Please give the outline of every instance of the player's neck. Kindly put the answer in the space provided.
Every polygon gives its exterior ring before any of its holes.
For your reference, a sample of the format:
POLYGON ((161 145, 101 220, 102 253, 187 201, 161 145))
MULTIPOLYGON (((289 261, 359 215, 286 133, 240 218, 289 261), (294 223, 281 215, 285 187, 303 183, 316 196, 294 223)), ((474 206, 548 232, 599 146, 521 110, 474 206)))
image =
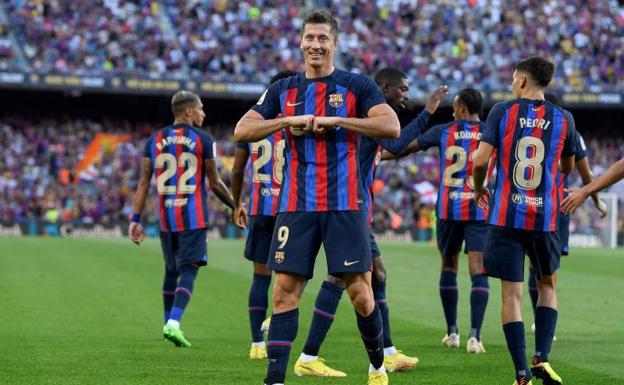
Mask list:
POLYGON ((461 119, 457 119, 459 120, 464 120, 470 122, 476 122, 480 121, 479 115, 477 114, 471 114, 463 116, 461 119))
POLYGON ((188 125, 193 126, 193 122, 191 120, 187 120, 183 118, 176 118, 173 123, 175 125, 181 124, 185 124, 188 125))
POLYGON ((326 77, 330 75, 334 72, 335 68, 331 62, 329 65, 316 68, 309 66, 306 67, 306 78, 309 79, 319 78, 326 77))
POLYGON ((526 91, 519 96, 524 99, 535 100, 543 100, 545 99, 543 90, 528 90, 526 91))

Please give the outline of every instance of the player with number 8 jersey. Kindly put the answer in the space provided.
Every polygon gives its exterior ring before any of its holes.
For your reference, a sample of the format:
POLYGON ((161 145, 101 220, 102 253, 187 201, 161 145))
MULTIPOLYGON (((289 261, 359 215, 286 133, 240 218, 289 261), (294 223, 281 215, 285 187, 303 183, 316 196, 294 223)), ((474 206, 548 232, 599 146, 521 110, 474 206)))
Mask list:
POLYGON ((545 384, 561 384, 562 380, 554 371, 548 361, 557 319, 556 272, 559 267, 560 247, 558 228, 560 201, 556 179, 558 170, 567 175, 574 167, 575 139, 574 120, 569 112, 544 99, 544 91, 552 78, 554 65, 542 57, 530 57, 517 63, 514 70, 512 87, 515 99, 494 105, 487 118, 485 131, 473 160, 473 171, 476 197, 482 205, 489 192, 483 185, 488 162, 493 149, 497 150, 497 173, 495 190, 490 200, 490 225, 484 253, 484 273, 501 280, 503 304, 502 316, 503 328, 516 373, 516 385, 530 384, 533 376, 542 379, 545 384), (530 371, 526 359, 524 329, 520 308, 523 289, 525 253, 529 256, 538 280, 538 302, 535 314, 535 351, 530 371))

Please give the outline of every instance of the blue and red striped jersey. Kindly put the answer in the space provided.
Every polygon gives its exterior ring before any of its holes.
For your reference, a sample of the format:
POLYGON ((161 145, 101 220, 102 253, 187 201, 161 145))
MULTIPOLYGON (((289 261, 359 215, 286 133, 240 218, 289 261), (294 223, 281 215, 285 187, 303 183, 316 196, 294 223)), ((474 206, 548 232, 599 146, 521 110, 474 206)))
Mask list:
MULTIPOLYGON (((337 211, 360 210, 366 195, 358 160, 360 136, 352 131, 339 127, 330 130, 324 135, 305 134, 299 129, 290 127, 285 129, 286 139, 284 178, 281 190, 278 212, 312 211, 337 211)), ((294 116, 310 114, 317 116, 366 117, 370 108, 386 101, 377 85, 369 77, 336 69, 331 75, 321 78, 307 79, 304 73, 281 80, 271 85, 253 108, 266 119, 273 119, 280 113, 284 116, 294 116)))
MULTIPOLYGON (((485 127, 484 122, 476 121, 456 120, 448 123, 434 126, 418 137, 418 142, 421 149, 425 150, 431 147, 438 147, 440 155, 440 172, 441 178, 437 201, 437 217, 444 220, 467 221, 483 221, 487 219, 487 211, 479 208, 474 199, 474 185, 472 173, 472 155, 477 148, 485 127)), ((491 163, 486 180, 488 179, 494 164, 491 163)))
POLYGON ((557 231, 560 200, 556 179, 560 158, 574 156, 575 146, 575 131, 574 120, 569 112, 547 101, 541 100, 516 99, 496 104, 489 113, 484 134, 481 140, 497 148, 498 153, 496 187, 490 205, 490 224, 505 227, 534 231, 557 231))
POLYGON ((364 178, 364 184, 366 193, 364 209, 367 214, 368 224, 371 225, 372 219, 374 196, 372 186, 376 169, 380 162, 383 149, 390 151, 391 153, 398 154, 405 150, 412 141, 417 138, 427 124, 430 115, 427 111, 423 111, 411 122, 401 130, 400 137, 396 139, 374 139, 364 136, 362 137, 359 156, 361 173, 364 178))
POLYGON ((250 160, 248 166, 251 181, 250 186, 249 211, 249 215, 254 216, 258 215, 273 216, 277 214, 279 195, 282 183, 283 176, 285 141, 283 131, 279 131, 274 134, 260 141, 252 143, 238 143, 237 147, 247 151, 250 155, 250 160))
POLYGON ((216 150, 216 145, 213 138, 209 133, 186 124, 175 124, 161 129, 152 134, 145 144, 144 157, 150 158, 157 183, 157 191, 159 198, 159 212, 161 231, 166 232, 178 232, 208 227, 208 214, 206 177, 204 160, 214 158, 216 150))

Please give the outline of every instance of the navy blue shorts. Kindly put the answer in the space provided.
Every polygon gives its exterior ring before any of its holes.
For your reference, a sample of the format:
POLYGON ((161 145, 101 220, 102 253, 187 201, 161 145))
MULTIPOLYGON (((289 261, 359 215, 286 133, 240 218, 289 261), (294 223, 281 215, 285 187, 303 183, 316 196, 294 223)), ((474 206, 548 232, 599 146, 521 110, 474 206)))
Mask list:
POLYGON ((569 255, 569 236, 570 216, 562 213, 560 213, 559 220, 559 234, 561 246, 561 255, 569 255))
POLYGON ((523 282, 524 278, 524 268, 525 254, 529 257, 532 266, 536 268, 537 279, 553 274, 558 270, 560 258, 559 232, 548 232, 530 231, 491 225, 486 240, 483 265, 485 274, 489 276, 499 278, 506 281, 523 282))
POLYGON ((198 229, 179 232, 160 232, 162 250, 167 270, 178 270, 181 266, 189 264, 195 264, 202 266, 207 264, 207 248, 206 239, 208 229, 198 229))
POLYGON ((381 254, 372 231, 370 231, 370 245, 372 257, 375 258, 381 256, 381 254))
POLYGON ((254 216, 249 217, 249 228, 244 253, 245 258, 251 261, 266 264, 269 256, 271 242, 275 225, 276 217, 263 215, 254 216))
POLYGON ((313 276, 315 260, 322 244, 324 248, 327 260, 328 274, 340 277, 344 273, 360 273, 370 271, 372 264, 370 233, 367 224, 367 215, 361 211, 330 211, 328 212, 303 212, 279 213, 275 225, 268 266, 273 271, 293 273, 310 280, 313 276))
POLYGON ((444 259, 448 259, 460 253, 462 246, 465 242, 464 253, 473 252, 483 252, 485 247, 485 240, 489 225, 484 221, 459 221, 438 219, 436 223, 437 242, 441 255, 444 259))

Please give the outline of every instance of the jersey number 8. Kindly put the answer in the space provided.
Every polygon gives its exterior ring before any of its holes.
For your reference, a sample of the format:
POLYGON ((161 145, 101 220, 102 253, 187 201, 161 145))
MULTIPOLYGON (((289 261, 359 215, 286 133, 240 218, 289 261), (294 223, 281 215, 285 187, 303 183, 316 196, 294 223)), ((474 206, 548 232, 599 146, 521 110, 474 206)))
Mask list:
POLYGON ((544 143, 538 138, 528 136, 520 139, 517 144, 515 154, 516 162, 513 172, 513 177, 514 183, 518 188, 526 190, 533 190, 540 186, 543 172, 542 162, 545 156, 545 152, 544 143), (528 158, 527 153, 530 148, 532 156, 528 158), (527 176, 527 168, 529 172, 527 176))

